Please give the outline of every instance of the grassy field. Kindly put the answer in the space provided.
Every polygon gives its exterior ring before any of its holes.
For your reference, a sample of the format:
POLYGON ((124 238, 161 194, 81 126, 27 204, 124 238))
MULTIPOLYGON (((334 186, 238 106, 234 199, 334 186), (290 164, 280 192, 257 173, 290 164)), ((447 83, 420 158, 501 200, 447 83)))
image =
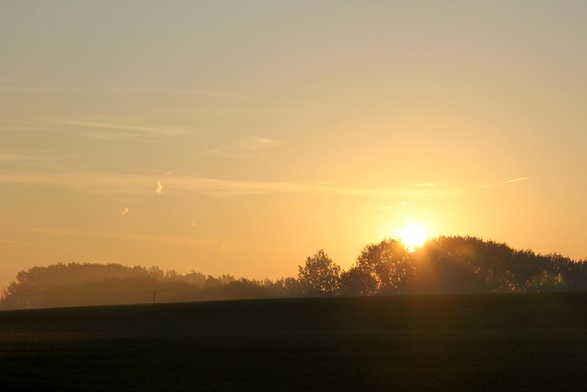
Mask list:
POLYGON ((587 293, 566 293, 561 294, 363 298, 291 299, 49 309, 0 312, 0 390, 45 391, 49 390, 118 391, 248 390, 253 391, 309 390, 488 391, 587 390, 587 293))

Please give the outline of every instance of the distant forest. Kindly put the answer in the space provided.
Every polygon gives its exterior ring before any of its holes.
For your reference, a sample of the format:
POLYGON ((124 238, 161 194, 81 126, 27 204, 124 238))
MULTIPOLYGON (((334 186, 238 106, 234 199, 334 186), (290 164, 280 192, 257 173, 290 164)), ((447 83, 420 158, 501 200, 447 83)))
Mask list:
POLYGON ((475 237, 442 236, 430 240, 413 252, 407 251, 399 240, 389 239, 365 246, 349 269, 345 271, 322 250, 307 259, 303 265, 298 266, 298 276, 274 280, 254 280, 224 275, 215 277, 194 271, 182 275, 172 270, 164 271, 157 267, 128 267, 118 264, 97 264, 61 263, 44 267, 34 267, 18 273, 15 280, 0 293, 0 309, 10 309, 122 304, 158 302, 174 302, 316 296, 358 296, 381 295, 504 293, 559 291, 587 291, 587 260, 576 261, 558 254, 541 255, 529 250, 516 250, 503 243, 483 240, 475 237))

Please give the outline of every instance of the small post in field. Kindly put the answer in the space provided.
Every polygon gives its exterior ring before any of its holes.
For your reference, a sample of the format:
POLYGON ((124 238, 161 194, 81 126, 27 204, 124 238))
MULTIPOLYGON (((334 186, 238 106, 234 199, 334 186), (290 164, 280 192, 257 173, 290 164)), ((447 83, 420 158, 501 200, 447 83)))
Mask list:
POLYGON ((148 292, 152 293, 153 297, 153 303, 156 303, 156 297, 157 291, 155 290, 153 290, 148 292))

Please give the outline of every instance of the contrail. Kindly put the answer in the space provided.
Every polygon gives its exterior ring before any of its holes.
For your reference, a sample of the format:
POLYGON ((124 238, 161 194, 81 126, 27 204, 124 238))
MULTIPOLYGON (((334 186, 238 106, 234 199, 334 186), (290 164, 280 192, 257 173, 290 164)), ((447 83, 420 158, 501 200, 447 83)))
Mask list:
POLYGON ((517 182, 528 180, 528 177, 522 177, 518 178, 505 181, 504 184, 512 183, 517 182))

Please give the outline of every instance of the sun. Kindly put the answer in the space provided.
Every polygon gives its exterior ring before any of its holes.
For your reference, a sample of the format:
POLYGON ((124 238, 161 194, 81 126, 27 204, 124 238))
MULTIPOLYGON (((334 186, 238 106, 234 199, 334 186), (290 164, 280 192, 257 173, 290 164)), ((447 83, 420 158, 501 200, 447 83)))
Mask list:
POLYGON ((428 231, 426 227, 422 225, 415 223, 407 223, 403 228, 398 231, 398 235, 400 240, 408 252, 412 252, 416 250, 416 248, 421 247, 428 238, 428 231))

